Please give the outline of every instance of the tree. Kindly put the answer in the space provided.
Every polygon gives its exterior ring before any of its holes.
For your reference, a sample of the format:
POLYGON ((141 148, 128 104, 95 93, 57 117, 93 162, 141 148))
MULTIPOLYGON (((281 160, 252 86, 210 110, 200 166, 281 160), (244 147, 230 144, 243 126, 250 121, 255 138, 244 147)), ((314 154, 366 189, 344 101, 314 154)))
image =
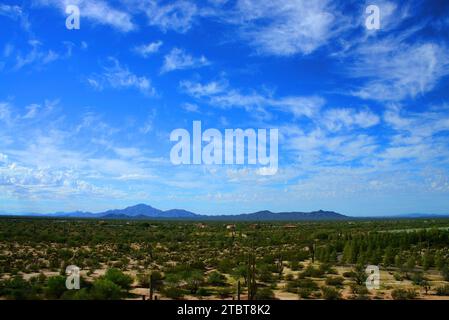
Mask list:
POLYGON ((441 274, 443 277, 445 281, 449 281, 449 268, 448 264, 445 264, 441 269, 441 274))
POLYGON ((353 272, 353 278, 357 285, 364 285, 366 281, 367 277, 364 266, 359 264, 357 264, 353 272))
POLYGON ((202 272, 198 270, 193 270, 195 271, 190 272, 186 279, 187 284, 187 288, 192 294, 196 294, 200 286, 204 281, 204 277, 202 272))
POLYGON ((234 269, 233 272, 233 277, 237 280, 243 278, 244 282, 243 286, 247 286, 247 275, 248 277, 247 267, 243 265, 240 265, 234 269))
POLYGON ((429 270, 429 268, 433 267, 434 263, 434 258, 432 254, 428 249, 424 254, 422 264, 423 268, 425 271, 429 270))
POLYGON ((416 265, 416 260, 414 256, 410 256, 407 260, 406 265, 406 274, 408 277, 408 273, 413 271, 416 265))
POLYGON ((395 258, 394 251, 391 246, 389 246, 385 249, 385 253, 383 259, 383 264, 386 266, 392 266, 394 263, 395 258))
POLYGON ((122 291, 121 287, 110 280, 106 279, 97 279, 93 284, 93 286, 91 290, 91 295, 92 299, 97 300, 117 300, 121 298, 122 296, 122 291))
POLYGON ((133 282, 133 278, 130 276, 123 273, 122 271, 115 268, 113 268, 107 270, 103 278, 112 282, 118 286, 126 290, 129 290, 131 285, 133 282))
POLYGON ((49 299, 58 299, 63 295, 65 291, 67 291, 66 285, 66 281, 65 277, 61 276, 55 276, 53 277, 49 277, 47 281, 47 285, 45 289, 45 296, 49 299))
POLYGON ((210 273, 207 280, 207 283, 214 286, 222 286, 226 284, 226 277, 222 274, 216 271, 214 271, 210 273))

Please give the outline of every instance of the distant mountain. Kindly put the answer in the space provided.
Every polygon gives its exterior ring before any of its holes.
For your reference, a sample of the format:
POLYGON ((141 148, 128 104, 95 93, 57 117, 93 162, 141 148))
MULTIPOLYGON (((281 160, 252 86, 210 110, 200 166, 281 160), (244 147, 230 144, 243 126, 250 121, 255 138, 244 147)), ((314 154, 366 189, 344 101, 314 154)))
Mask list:
POLYGON ((349 217, 335 212, 329 211, 301 212, 284 212, 276 213, 269 211, 261 211, 247 214, 227 215, 201 215, 182 209, 173 209, 164 211, 145 204, 140 204, 122 209, 109 210, 104 212, 94 213, 78 211, 65 213, 60 212, 49 214, 37 214, 33 213, 27 214, 20 214, 20 216, 44 217, 89 218, 114 219, 159 219, 192 220, 217 221, 306 221, 329 220, 337 220, 348 219, 349 217))
POLYGON ((153 218, 161 219, 164 218, 171 219, 194 218, 200 215, 196 214, 185 210, 173 209, 165 211, 160 210, 148 205, 143 204, 139 204, 134 206, 128 207, 124 209, 120 209, 110 210, 102 213, 98 213, 99 216, 105 218, 134 218, 138 219, 153 218))
POLYGON ((399 215, 391 216, 388 217, 397 218, 408 218, 412 219, 419 218, 445 218, 449 217, 449 214, 436 214, 418 213, 411 213, 407 214, 403 214, 399 215))
POLYGON ((324 211, 322 210, 310 212, 272 212, 267 210, 249 213, 230 215, 202 215, 181 209, 173 209, 164 211, 145 204, 140 204, 122 209, 115 209, 102 212, 94 213, 80 211, 68 212, 59 212, 47 214, 31 213, 22 213, 10 214, 1 211, 0 216, 33 217, 81 218, 121 219, 130 219, 134 220, 151 219, 178 220, 215 221, 326 221, 364 219, 420 219, 427 218, 431 219, 444 218, 449 218, 449 214, 434 214, 414 213, 398 215, 394 215, 370 217, 358 217, 348 216, 332 211, 324 211))
POLYGON ((335 220, 340 220, 349 219, 349 217, 332 211, 328 211, 318 210, 320 211, 308 212, 282 212, 276 213, 269 211, 261 211, 253 213, 233 215, 207 216, 207 220, 221 220, 244 221, 312 221, 335 220))

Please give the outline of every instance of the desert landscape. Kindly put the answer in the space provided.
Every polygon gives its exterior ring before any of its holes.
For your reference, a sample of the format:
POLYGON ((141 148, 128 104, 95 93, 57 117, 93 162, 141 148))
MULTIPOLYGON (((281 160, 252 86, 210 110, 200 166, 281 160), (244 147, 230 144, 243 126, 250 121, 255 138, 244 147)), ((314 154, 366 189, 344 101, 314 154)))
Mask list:
POLYGON ((449 299, 449 219, 402 219, 326 221, 275 222, 175 221, 145 220, 1 217, 0 222, 0 299, 62 299, 99 300, 136 299, 233 300, 364 299, 404 300, 409 299, 432 300, 449 299), (65 269, 71 264, 80 268, 80 290, 67 290, 65 269), (367 276, 365 269, 367 265, 379 266, 380 280, 378 289, 368 290, 366 283, 367 276))

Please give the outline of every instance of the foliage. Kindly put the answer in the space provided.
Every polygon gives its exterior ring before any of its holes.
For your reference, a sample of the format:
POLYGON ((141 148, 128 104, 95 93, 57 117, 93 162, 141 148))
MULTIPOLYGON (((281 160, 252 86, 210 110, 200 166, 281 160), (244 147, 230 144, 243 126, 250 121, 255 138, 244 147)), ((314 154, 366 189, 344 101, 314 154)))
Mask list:
POLYGON ((416 291, 412 289, 394 289, 391 294, 393 299, 396 300, 408 300, 416 298, 416 291))

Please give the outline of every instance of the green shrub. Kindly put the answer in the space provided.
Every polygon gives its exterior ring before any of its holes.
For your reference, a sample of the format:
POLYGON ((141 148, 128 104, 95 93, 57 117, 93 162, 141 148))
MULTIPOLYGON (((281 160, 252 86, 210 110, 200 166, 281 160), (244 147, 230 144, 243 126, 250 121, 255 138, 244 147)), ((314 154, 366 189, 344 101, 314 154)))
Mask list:
POLYGON ((422 282, 426 280, 422 272, 417 272, 413 274, 411 278, 413 284, 417 285, 421 285, 422 282))
POLYGON ((202 287, 198 289, 196 293, 196 295, 202 297, 206 296, 210 296, 210 293, 206 288, 202 287))
POLYGON ((91 295, 92 299, 97 300, 119 300, 122 296, 122 291, 121 287, 110 280, 106 279, 97 279, 93 284, 91 291, 91 295))
POLYGON ((62 276, 55 276, 53 277, 49 277, 47 281, 47 284, 45 290, 44 289, 46 298, 51 299, 58 299, 63 295, 66 290, 67 292, 66 283, 66 278, 62 276))
POLYGON ((226 277, 222 274, 216 271, 214 271, 210 273, 207 279, 207 283, 214 286, 224 286, 226 283, 226 277))
POLYGON ((391 294, 393 299, 396 300, 408 300, 416 298, 416 294, 415 290, 411 289, 406 290, 404 289, 396 289, 391 292, 391 294))
POLYGON ((404 279, 404 277, 399 273, 394 273, 394 274, 393 276, 396 281, 403 281, 404 279))
POLYGON ((323 286, 321 289, 322 295, 325 300, 339 300, 341 297, 341 292, 334 288, 333 287, 323 286))
POLYGON ((269 288, 258 288, 256 292, 255 299, 258 300, 271 300, 275 299, 275 296, 273 290, 269 288))
POLYGON ((133 282, 133 280, 131 276, 125 274, 120 270, 113 268, 107 270, 103 278, 112 282, 118 286, 128 291, 130 287, 133 282))
POLYGON ((326 277, 325 283, 326 285, 331 286, 341 287, 343 285, 344 279, 345 278, 339 277, 328 277, 327 279, 326 277))
POLYGON ((171 299, 179 299, 183 297, 183 292, 179 287, 173 286, 168 286, 164 288, 163 293, 165 296, 171 299))
POLYGON ((449 285, 447 284, 436 288, 436 295, 441 296, 449 296, 449 285))
POLYGON ((310 265, 300 274, 304 277, 310 277, 319 278, 323 276, 324 275, 324 271, 322 269, 318 269, 314 267, 311 265, 310 265))
POLYGON ((33 289, 29 282, 25 280, 20 276, 16 276, 12 278, 1 282, 1 287, 0 291, 2 296, 4 296, 8 299, 19 300, 26 300, 37 299, 36 294, 33 289))
POLYGON ((297 282, 297 286, 301 288, 307 288, 313 290, 317 290, 318 288, 318 284, 312 280, 310 279, 299 279, 297 282))
POLYGON ((305 299, 309 298, 313 291, 312 289, 308 288, 299 288, 298 291, 298 293, 301 298, 305 299))

